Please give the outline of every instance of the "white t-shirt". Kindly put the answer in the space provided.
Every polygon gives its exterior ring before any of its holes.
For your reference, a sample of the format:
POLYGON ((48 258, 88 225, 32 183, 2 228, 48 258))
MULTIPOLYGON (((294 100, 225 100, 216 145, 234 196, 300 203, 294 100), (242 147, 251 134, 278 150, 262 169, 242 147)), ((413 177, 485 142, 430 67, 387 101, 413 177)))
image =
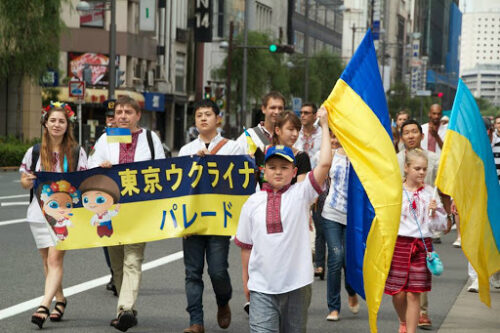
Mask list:
POLYGON ((347 202, 348 180, 350 163, 346 155, 342 155, 336 152, 335 152, 329 172, 329 176, 331 181, 329 191, 324 203, 323 210, 321 215, 326 219, 345 225, 347 224, 347 202))
MULTIPOLYGON (((28 207, 26 220, 29 222, 38 223, 45 223, 46 221, 39 204, 36 199, 36 196, 33 196, 33 199, 28 207)), ((29 173, 37 171, 41 171, 41 151, 39 157, 34 170, 30 170, 32 162, 32 155, 33 147, 30 147, 25 154, 23 158, 22 163, 19 170, 20 173, 29 173)), ((85 152, 83 148, 80 148, 79 158, 76 171, 87 170, 87 157, 85 152)), ((57 161, 54 172, 62 172, 59 162, 59 154, 53 153, 57 161)))
MULTIPOLYGON (((179 152, 178 156, 182 156, 193 155, 207 146, 205 144, 198 135, 198 138, 187 144, 182 147, 179 152)), ((242 147, 236 142, 232 140, 228 140, 218 151, 215 155, 241 155, 245 154, 242 147)), ((213 150, 217 145, 223 138, 219 133, 210 141, 208 148, 209 151, 213 150)))
MULTIPOLYGON (((89 168, 95 168, 105 161, 109 161, 114 165, 119 164, 120 148, 120 143, 108 143, 106 133, 103 133, 95 145, 93 151, 89 156, 88 165, 89 168)), ((139 134, 134 157, 134 162, 151 160, 152 156, 150 150, 147 140, 146 130, 144 128, 140 134, 139 134)), ((152 132, 153 145, 155 153, 155 159, 164 159, 165 156, 162 144, 156 133, 152 132)))
POLYGON ((447 215, 440 200, 439 195, 436 195, 436 200, 438 208, 436 209, 434 217, 429 217, 429 212, 428 208, 433 195, 434 190, 432 186, 426 185, 416 196, 414 192, 407 191, 403 185, 402 205, 400 225, 398 235, 417 238, 421 237, 418 227, 410 207, 410 202, 416 201, 416 217, 420 225, 423 237, 432 237, 434 231, 445 230, 447 227, 447 215))
POLYGON ((310 206, 323 190, 314 179, 313 172, 309 172, 305 180, 291 186, 281 194, 281 202, 280 215, 283 232, 268 233, 266 222, 266 212, 268 200, 268 191, 260 191, 250 196, 241 210, 238 228, 235 239, 236 244, 241 247, 247 248, 251 247, 251 251, 248 268, 249 277, 248 286, 249 290, 270 294, 279 294, 295 290, 313 282, 313 271, 308 223, 310 206))

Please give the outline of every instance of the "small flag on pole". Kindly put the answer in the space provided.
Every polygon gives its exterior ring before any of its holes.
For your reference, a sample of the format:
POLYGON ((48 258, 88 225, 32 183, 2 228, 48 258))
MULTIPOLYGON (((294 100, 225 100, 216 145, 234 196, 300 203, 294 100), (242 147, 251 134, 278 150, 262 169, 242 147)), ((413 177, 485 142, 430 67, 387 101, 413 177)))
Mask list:
POLYGON ((246 138, 248 147, 248 151, 250 155, 254 155, 257 149, 257 147, 255 143, 248 132, 246 128, 244 126, 244 131, 246 138))
POLYGON ((130 129, 126 128, 108 128, 106 129, 107 141, 109 143, 131 143, 132 141, 131 133, 130 129))

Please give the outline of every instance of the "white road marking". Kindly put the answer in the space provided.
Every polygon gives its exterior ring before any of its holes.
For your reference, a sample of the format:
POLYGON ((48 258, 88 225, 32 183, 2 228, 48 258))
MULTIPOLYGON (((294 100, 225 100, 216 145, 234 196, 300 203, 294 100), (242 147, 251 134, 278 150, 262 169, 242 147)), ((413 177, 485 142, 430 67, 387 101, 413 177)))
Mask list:
POLYGON ((24 222, 26 221, 25 217, 24 219, 16 219, 12 220, 0 221, 0 226, 8 225, 13 224, 24 222))
MULTIPOLYGON (((64 289, 64 293, 66 297, 81 293, 99 286, 104 285, 109 282, 110 276, 109 274, 104 276, 78 284, 64 289)), ((20 303, 4 309, 0 310, 0 320, 2 320, 37 307, 40 303, 42 299, 42 296, 20 303)), ((178 260, 183 258, 183 252, 181 251, 169 255, 149 262, 142 265, 142 271, 146 271, 178 260)))
POLYGON ((27 202, 4 202, 0 203, 1 208, 2 207, 13 206, 24 206, 22 205, 26 206, 29 205, 29 202, 25 201, 27 202))
POLYGON ((29 194, 19 194, 21 195, 16 195, 4 196, 0 196, 0 200, 8 199, 21 198, 25 197, 29 197, 29 194))

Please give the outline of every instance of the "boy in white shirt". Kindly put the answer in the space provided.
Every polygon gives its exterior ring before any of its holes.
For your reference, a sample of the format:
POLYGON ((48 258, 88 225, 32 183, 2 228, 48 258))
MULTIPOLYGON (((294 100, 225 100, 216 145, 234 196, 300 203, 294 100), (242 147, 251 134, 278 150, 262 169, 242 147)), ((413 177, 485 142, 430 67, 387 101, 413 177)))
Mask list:
POLYGON ((290 186, 291 181, 297 171, 293 151, 285 146, 274 146, 269 148, 265 157, 265 176, 268 182, 263 185, 263 190, 250 196, 241 211, 238 229, 234 242, 241 248, 243 285, 246 297, 250 302, 250 313, 249 323, 251 332, 306 332, 307 312, 311 298, 311 285, 313 281, 313 272, 308 224, 310 206, 321 192, 329 170, 332 158, 331 152, 326 109, 322 107, 318 112, 322 129, 322 138, 318 166, 308 174, 305 181, 290 186))
MULTIPOLYGON (((232 289, 228 269, 229 236, 202 235, 191 235, 183 239, 183 246, 185 270, 186 277, 185 282, 186 295, 188 304, 186 309, 190 315, 190 326, 182 332, 187 333, 204 333, 203 309, 202 298, 204 286, 202 276, 206 257, 208 269, 218 306, 217 319, 219 327, 226 329, 231 323, 231 311, 228 303, 232 296, 232 289)), ((234 155, 244 154, 243 148, 235 142, 222 137, 217 130, 221 121, 219 108, 213 101, 206 99, 195 104, 195 124, 199 134, 198 138, 182 147, 178 156, 195 155, 203 156, 207 154, 234 155)))

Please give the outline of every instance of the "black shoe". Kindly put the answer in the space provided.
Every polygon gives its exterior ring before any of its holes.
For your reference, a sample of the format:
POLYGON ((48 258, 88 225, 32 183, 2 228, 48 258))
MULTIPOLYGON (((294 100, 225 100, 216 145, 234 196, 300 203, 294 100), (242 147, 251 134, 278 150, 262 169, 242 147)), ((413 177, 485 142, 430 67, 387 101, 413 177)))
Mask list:
POLYGON ((112 291, 114 296, 118 296, 118 294, 116 288, 114 284, 111 279, 111 281, 106 285, 106 290, 112 291))
POLYGON ((132 311, 128 310, 128 311, 121 312, 119 316, 118 317, 116 322, 112 321, 110 325, 123 332, 125 332, 130 328, 137 325, 137 321, 136 317, 132 311))

